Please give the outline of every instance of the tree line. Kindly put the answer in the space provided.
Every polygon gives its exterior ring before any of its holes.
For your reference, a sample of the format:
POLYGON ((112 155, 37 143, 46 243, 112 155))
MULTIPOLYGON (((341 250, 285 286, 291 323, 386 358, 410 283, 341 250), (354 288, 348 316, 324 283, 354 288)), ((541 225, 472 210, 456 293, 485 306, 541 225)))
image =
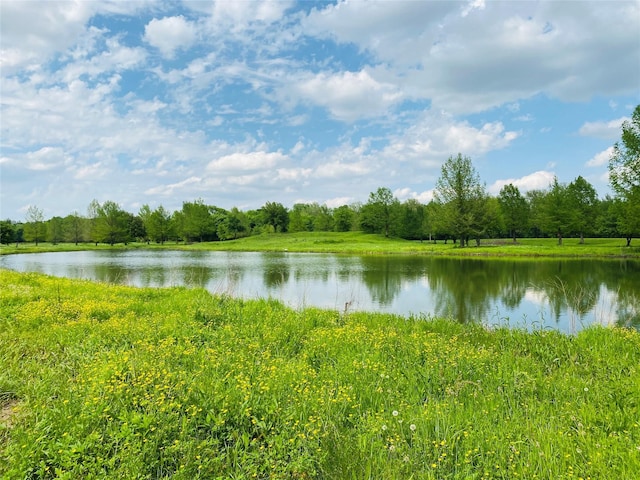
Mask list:
POLYGON ((126 211, 113 201, 91 202, 85 215, 74 212, 64 217, 56 216, 45 220, 42 209, 30 205, 24 222, 0 221, 0 243, 41 242, 105 243, 152 242, 163 244, 168 241, 189 242, 223 241, 270 232, 333 231, 341 232, 359 231, 412 240, 452 241, 466 247, 472 240, 478 245, 483 238, 510 238, 515 242, 518 237, 557 237, 559 245, 566 236, 585 237, 625 237, 629 246, 633 237, 640 236, 640 104, 630 120, 623 123, 621 142, 616 143, 609 164, 610 182, 616 196, 599 199, 594 187, 580 175, 567 185, 555 179, 546 189, 531 190, 523 194, 515 184, 505 185, 496 197, 489 195, 470 159, 460 154, 448 158, 436 183, 433 200, 426 204, 413 199, 400 202, 387 187, 381 187, 370 193, 367 202, 344 205, 334 209, 315 203, 297 203, 290 209, 277 202, 267 202, 259 209, 242 211, 234 207, 230 210, 206 204, 202 199, 184 202, 181 209, 171 212, 160 206, 153 209, 146 204, 135 214, 126 211))

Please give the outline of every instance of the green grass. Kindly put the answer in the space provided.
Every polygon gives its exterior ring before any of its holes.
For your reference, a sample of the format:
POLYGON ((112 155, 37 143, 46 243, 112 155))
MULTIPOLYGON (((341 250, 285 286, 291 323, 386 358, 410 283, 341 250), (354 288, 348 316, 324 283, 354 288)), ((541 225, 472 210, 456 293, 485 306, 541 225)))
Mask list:
POLYGON ((37 246, 30 244, 0 246, 0 254, 44 252, 45 251, 67 251, 101 249, 133 249, 137 248, 160 249, 213 250, 238 251, 269 251, 318 252, 367 255, 372 254, 411 254, 461 256, 555 257, 592 257, 596 258, 615 257, 640 258, 640 241, 633 242, 631 247, 626 247, 625 239, 587 238, 582 246, 577 238, 566 238, 562 246, 557 246, 557 239, 519 239, 515 245, 510 239, 483 240, 480 247, 473 246, 461 248, 449 241, 446 245, 442 240, 435 244, 429 242, 411 241, 358 232, 300 232, 302 233, 269 234, 247 237, 231 241, 186 244, 182 243, 168 242, 164 245, 137 243, 112 247, 101 244, 97 247, 93 244, 57 244, 42 243, 37 246))
POLYGON ((196 289, 140 289, 0 270, 0 477, 8 479, 82 478, 269 479, 556 479, 560 478, 631 479, 640 471, 640 333, 631 330, 589 328, 572 337, 551 331, 486 330, 476 325, 459 325, 451 321, 311 309, 293 310, 271 300, 237 300, 196 289))

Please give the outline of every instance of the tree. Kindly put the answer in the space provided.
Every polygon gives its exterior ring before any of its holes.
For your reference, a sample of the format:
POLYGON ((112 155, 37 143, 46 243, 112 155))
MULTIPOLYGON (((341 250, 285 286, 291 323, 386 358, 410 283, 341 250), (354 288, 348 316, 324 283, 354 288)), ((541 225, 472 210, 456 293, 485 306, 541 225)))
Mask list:
POLYGON ((289 224, 289 215, 287 209, 282 204, 274 202, 266 202, 264 206, 260 210, 263 224, 271 226, 275 232, 286 232, 289 224))
POLYGON ((118 204, 112 201, 106 201, 97 207, 97 213, 94 240, 104 242, 112 246, 116 243, 126 243, 129 239, 129 222, 131 214, 121 209, 118 204))
POLYGON ((158 207, 152 211, 149 206, 145 204, 141 208, 138 215, 142 220, 147 238, 161 244, 168 240, 172 233, 173 227, 171 214, 165 210, 163 206, 158 207))
POLYGON ((334 227, 335 231, 340 232, 346 232, 350 231, 354 223, 354 219, 355 215, 353 210, 347 205, 343 205, 333 210, 333 217, 334 227))
POLYGON ((559 183, 557 177, 555 177, 544 199, 542 210, 542 227, 545 232, 555 234, 558 239, 558 245, 562 245, 564 234, 571 223, 572 213, 572 207, 568 193, 567 186, 559 183))
POLYGON ((77 211, 74 211, 73 213, 64 218, 63 222, 64 226, 65 236, 64 240, 74 242, 77 246, 80 241, 84 241, 83 230, 84 225, 83 224, 85 220, 79 215, 77 211))
POLYGON ((622 146, 619 142, 615 142, 612 154, 609 161, 609 177, 611 185, 615 192, 619 195, 625 197, 634 190, 640 187, 640 105, 637 105, 632 116, 631 121, 625 121, 622 125, 622 146))
POLYGON ((526 199, 521 194, 517 186, 510 184, 504 186, 500 191, 498 199, 499 204, 505 226, 509 231, 514 243, 516 242, 517 234, 525 231, 528 221, 529 207, 526 199))
POLYGON ((619 227, 626 237, 628 247, 630 246, 632 237, 640 234, 640 186, 640 104, 635 109, 630 121, 623 122, 622 129, 622 146, 618 141, 614 146, 613 152, 609 161, 609 175, 611 186, 618 196, 624 201, 620 213, 619 227))
POLYGON ((48 241, 55 245, 64 240, 64 223, 63 218, 57 216, 53 216, 47 223, 47 235, 48 241))
POLYGON ((597 193, 594 187, 580 175, 575 180, 568 185, 567 190, 568 200, 571 213, 571 221, 570 228, 580 235, 580 244, 584 244, 584 236, 585 232, 593 232, 595 228, 595 223, 597 212, 598 200, 597 193))
POLYGON ((399 201, 393 195, 390 189, 383 187, 379 187, 376 192, 370 192, 368 203, 363 206, 361 224, 366 231, 382 233, 388 238, 393 225, 397 220, 399 209, 399 201))
POLYGON ((35 242, 36 247, 39 241, 43 240, 45 234, 43 211, 34 205, 28 207, 26 216, 25 235, 26 240, 35 242))
POLYGON ((415 199, 407 199, 402 205, 400 236, 405 239, 418 240, 422 241, 425 235, 425 206, 415 199))
POLYGON ((183 202, 182 210, 181 227, 180 233, 185 240, 190 241, 198 240, 200 243, 207 239, 211 239, 215 234, 215 228, 210 209, 201 198, 193 202, 183 202))
POLYGON ((224 219, 219 225, 217 231, 218 237, 222 240, 237 239, 239 235, 248 230, 248 221, 246 215, 236 207, 233 207, 227 214, 224 219))
POLYGON ((482 229, 482 207, 486 198, 485 187, 481 184, 479 176, 468 157, 463 157, 460 153, 455 157, 451 156, 442 166, 440 178, 436 181, 435 197, 443 206, 444 223, 446 230, 456 238, 460 239, 460 245, 464 247, 470 237, 476 237, 482 229))
POLYGON ((7 245, 16 241, 16 234, 14 226, 10 219, 4 221, 0 221, 0 243, 7 245))

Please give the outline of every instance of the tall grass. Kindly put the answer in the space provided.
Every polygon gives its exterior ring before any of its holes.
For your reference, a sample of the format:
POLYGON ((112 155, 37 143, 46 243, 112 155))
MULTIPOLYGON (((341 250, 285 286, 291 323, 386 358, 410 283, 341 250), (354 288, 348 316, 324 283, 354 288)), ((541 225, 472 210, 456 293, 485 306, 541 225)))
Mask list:
POLYGON ((640 470, 640 334, 631 330, 589 328, 572 337, 552 331, 487 330, 477 325, 461 325, 444 320, 312 309, 292 310, 273 300, 237 300, 196 289, 137 289, 0 270, 0 405, 4 412, 0 435, 0 477, 5 478, 76 478, 387 479, 578 478, 633 479, 640 470))

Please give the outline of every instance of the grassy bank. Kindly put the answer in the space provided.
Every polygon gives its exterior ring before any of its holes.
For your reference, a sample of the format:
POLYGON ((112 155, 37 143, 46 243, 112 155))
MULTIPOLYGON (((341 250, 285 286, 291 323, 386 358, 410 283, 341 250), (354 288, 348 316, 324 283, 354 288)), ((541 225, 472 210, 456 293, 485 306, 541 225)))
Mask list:
POLYGON ((33 244, 9 245, 0 245, 0 254, 106 249, 133 249, 137 248, 164 249, 247 251, 277 251, 358 254, 413 254, 459 256, 557 257, 589 257, 596 258, 623 257, 640 258, 640 246, 625 247, 625 239, 594 238, 585 240, 585 244, 580 244, 577 238, 566 238, 562 246, 557 245, 557 239, 520 239, 514 244, 510 239, 490 240, 483 240, 480 245, 461 248, 449 241, 446 245, 442 240, 435 244, 427 241, 411 241, 358 232, 304 232, 300 233, 266 234, 229 241, 186 244, 182 243, 168 242, 164 245, 140 243, 134 243, 127 245, 120 244, 115 246, 87 244, 56 244, 42 243, 37 246, 33 244))
POLYGON ((491 331, 441 320, 407 319, 389 315, 289 309, 271 300, 249 301, 212 296, 203 290, 173 289, 137 289, 0 270, 0 477, 11 479, 34 478, 117 478, 352 479, 610 478, 631 479, 640 471, 640 333, 626 330, 591 328, 570 337, 554 332, 491 331))

